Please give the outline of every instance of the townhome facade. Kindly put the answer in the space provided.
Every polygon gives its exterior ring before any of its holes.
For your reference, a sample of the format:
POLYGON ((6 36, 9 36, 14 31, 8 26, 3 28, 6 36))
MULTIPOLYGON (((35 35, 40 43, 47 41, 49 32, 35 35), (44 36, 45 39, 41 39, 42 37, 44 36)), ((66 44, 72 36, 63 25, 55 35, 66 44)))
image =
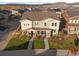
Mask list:
POLYGON ((78 20, 79 16, 74 16, 76 17, 69 18, 69 24, 68 22, 69 27, 68 25, 69 31, 68 29, 68 34, 79 34, 79 18, 78 20))
POLYGON ((79 34, 79 12, 75 11, 72 11, 68 12, 69 17, 68 24, 68 34, 79 34))
POLYGON ((34 11, 33 12, 29 12, 25 13, 20 21, 21 25, 22 33, 27 35, 31 35, 29 34, 34 35, 39 35, 46 36, 51 37, 49 36, 57 35, 58 34, 60 22, 58 18, 56 18, 56 15, 51 12, 45 12, 37 11, 39 12, 34 11))

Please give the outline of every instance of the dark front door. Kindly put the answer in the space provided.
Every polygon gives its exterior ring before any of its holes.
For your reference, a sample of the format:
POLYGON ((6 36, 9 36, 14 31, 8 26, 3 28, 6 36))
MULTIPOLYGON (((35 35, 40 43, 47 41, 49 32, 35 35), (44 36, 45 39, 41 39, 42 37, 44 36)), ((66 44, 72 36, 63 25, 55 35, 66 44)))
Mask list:
POLYGON ((51 35, 49 36, 53 36, 53 30, 51 30, 51 35))
POLYGON ((31 35, 32 37, 34 33, 32 32, 34 31, 31 31, 31 35))

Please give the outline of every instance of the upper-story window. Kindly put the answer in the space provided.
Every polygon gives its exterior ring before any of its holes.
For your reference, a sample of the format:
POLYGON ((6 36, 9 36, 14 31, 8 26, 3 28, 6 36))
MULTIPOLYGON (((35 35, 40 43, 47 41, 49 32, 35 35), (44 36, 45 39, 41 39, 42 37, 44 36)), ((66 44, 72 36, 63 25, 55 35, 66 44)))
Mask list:
POLYGON ((54 26, 54 23, 52 23, 52 26, 54 26))
POLYGON ((76 23, 79 23, 79 20, 76 20, 76 23))
POLYGON ((24 26, 26 25, 25 23, 24 26))
POLYGON ((55 23, 55 26, 57 26, 57 23, 55 23))
POLYGON ((72 20, 69 20, 69 23, 72 23, 72 20))
POLYGON ((27 25, 29 26, 29 24, 24 24, 24 26, 28 26, 27 25))
POLYGON ((35 22, 35 25, 38 25, 38 22, 35 22))
POLYGON ((76 23, 76 20, 73 20, 73 23, 76 23))
POLYGON ((52 26, 57 26, 57 23, 52 23, 52 26))
POLYGON ((44 26, 47 26, 46 22, 45 24, 44 22, 44 26))
POLYGON ((29 24, 28 25, 29 27, 29 24))

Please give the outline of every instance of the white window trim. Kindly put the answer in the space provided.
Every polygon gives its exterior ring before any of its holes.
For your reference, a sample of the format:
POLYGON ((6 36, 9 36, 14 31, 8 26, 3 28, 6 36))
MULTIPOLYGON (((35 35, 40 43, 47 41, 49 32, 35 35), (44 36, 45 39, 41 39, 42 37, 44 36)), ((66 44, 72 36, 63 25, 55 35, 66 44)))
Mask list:
POLYGON ((76 23, 76 20, 73 20, 73 23, 76 23))
POLYGON ((69 20, 69 23, 72 23, 72 20, 69 20))

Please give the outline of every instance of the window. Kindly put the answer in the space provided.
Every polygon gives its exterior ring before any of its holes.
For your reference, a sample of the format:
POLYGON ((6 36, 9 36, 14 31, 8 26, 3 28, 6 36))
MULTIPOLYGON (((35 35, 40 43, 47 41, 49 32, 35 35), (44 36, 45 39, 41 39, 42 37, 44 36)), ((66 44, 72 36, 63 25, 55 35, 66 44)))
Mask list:
POLYGON ((51 33, 55 33, 57 31, 54 29, 52 29, 51 33))
POLYGON ((41 34, 45 33, 43 32, 45 31, 41 31, 41 34))
POLYGON ((57 26, 57 23, 55 23, 55 26, 57 26))
POLYGON ((77 25, 78 24, 79 20, 76 20, 77 25))
POLYGON ((28 26, 27 25, 29 26, 29 24, 24 24, 24 26, 28 26))
POLYGON ((37 31, 38 34, 40 34, 40 31, 37 31))
POLYGON ((75 21, 77 20, 73 20, 73 23, 77 22, 75 21))
POLYGON ((24 26, 26 25, 25 23, 24 26))
POLYGON ((56 31, 57 30, 53 30, 55 34, 56 31))
POLYGON ((28 25, 29 27, 29 24, 28 25))
POLYGON ((38 25, 38 22, 35 22, 35 25, 38 25))
POLYGON ((45 24, 44 22, 44 26, 47 26, 46 22, 45 24))
POLYGON ((52 26, 54 26, 54 23, 52 23, 52 26))
POLYGON ((74 28, 74 31, 76 31, 76 28, 74 28))
POLYGON ((69 20, 69 23, 72 23, 72 20, 69 20))

